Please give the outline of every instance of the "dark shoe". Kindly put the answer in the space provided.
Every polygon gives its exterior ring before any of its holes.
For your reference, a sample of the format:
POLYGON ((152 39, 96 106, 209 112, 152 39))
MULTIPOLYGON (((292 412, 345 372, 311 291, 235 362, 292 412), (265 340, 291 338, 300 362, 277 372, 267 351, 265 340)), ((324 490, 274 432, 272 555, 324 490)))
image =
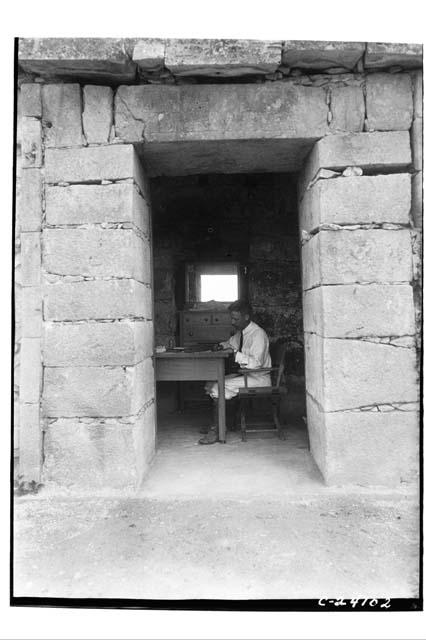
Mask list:
POLYGON ((218 436, 216 431, 211 429, 210 429, 207 434, 202 438, 199 440, 199 444, 203 445, 212 444, 218 442, 218 436))

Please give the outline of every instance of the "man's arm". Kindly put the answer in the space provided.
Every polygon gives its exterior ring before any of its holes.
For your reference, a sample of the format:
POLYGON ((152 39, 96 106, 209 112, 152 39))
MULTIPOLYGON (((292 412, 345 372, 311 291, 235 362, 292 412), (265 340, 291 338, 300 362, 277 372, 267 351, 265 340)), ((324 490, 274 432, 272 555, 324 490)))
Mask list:
POLYGON ((266 333, 259 331, 254 337, 252 344, 250 348, 250 352, 248 355, 238 351, 235 355, 236 362, 243 368, 255 369, 262 368, 269 345, 266 333))

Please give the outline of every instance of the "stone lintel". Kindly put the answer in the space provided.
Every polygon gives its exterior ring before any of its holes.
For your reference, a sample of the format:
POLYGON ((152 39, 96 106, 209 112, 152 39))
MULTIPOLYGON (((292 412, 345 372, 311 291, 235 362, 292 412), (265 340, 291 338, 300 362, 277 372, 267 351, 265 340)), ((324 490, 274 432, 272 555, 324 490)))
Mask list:
POLYGON ((421 44, 393 43, 387 43, 369 42, 367 44, 365 58, 365 69, 379 69, 388 68, 394 66, 400 66, 405 69, 414 68, 421 68, 423 59, 423 48, 421 44))

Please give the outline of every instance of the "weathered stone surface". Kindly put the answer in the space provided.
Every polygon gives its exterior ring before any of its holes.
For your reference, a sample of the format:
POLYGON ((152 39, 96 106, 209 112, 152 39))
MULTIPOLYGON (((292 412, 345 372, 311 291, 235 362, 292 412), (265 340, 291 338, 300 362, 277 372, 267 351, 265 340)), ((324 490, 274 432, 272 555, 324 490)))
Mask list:
POLYGON ((409 74, 390 74, 378 73, 368 75, 366 81, 366 110, 367 114, 366 129, 369 131, 388 131, 392 130, 399 131, 410 129, 413 115, 413 105, 412 86, 411 79, 409 74))
POLYGON ((137 484, 140 488, 155 454, 156 444, 156 405, 153 403, 144 410, 135 422, 134 433, 134 438, 136 449, 137 484))
POLYGON ((130 60, 131 52, 127 50, 133 45, 130 39, 100 38, 19 38, 18 62, 25 71, 40 74, 44 76, 57 76, 72 77, 110 81, 130 81, 134 79, 136 74, 136 65, 130 60))
POLYGON ((422 228, 423 214, 423 172, 420 172, 412 176, 412 204, 411 213, 413 220, 414 226, 420 229, 422 228))
POLYGON ((83 89, 83 130, 88 144, 97 144, 108 143, 113 119, 112 109, 113 93, 111 87, 104 87, 96 85, 86 85, 83 89))
POLYGON ((282 61, 284 65, 303 69, 322 70, 337 67, 343 67, 350 70, 354 68, 364 53, 365 45, 361 42, 315 41, 292 40, 284 42, 282 61))
POLYGON ((42 370, 41 355, 41 342, 40 338, 25 338, 21 339, 20 365, 20 403, 38 403, 40 399, 42 370))
POLYGON ((43 482, 50 486, 55 485, 72 489, 87 490, 95 488, 127 489, 131 491, 140 486, 155 453, 155 406, 151 405, 134 421, 126 424, 118 419, 106 419, 80 420, 76 418, 59 418, 49 424, 45 434, 43 482))
POLYGON ((412 154, 413 162, 413 168, 417 171, 421 171, 423 167, 423 118, 417 118, 413 121, 410 133, 412 154))
POLYGON ((313 237, 302 248, 303 286, 304 290, 320 285, 333 284, 410 282, 412 277, 411 243, 409 230, 366 230, 322 231, 313 237))
POLYGON ((395 66, 400 66, 404 68, 414 68, 422 66, 422 44, 392 43, 378 43, 368 42, 367 45, 365 59, 365 68, 370 69, 383 68, 395 66))
POLYGON ((172 39, 166 41, 165 60, 165 66, 175 75, 205 75, 230 77, 236 75, 264 74, 275 71, 281 63, 281 42, 246 40, 218 40, 172 39))
POLYGON ((318 180, 304 195, 300 207, 300 230, 310 232, 322 224, 337 224, 341 225, 365 223, 389 223, 408 224, 411 204, 411 177, 409 173, 374 176, 367 176, 318 180))
POLYGON ((45 366, 75 366, 134 365, 153 354, 153 331, 152 322, 129 322, 123 321, 111 323, 85 323, 81 324, 63 323, 45 323, 44 331, 43 358, 45 366))
POLYGON ((46 187, 46 222, 50 225, 98 223, 118 222, 116 223, 132 222, 141 231, 145 234, 149 233, 150 223, 149 219, 150 213, 146 202, 141 196, 133 184, 129 183, 96 185, 73 185, 66 187, 46 187))
POLYGON ((41 226, 42 210, 42 186, 40 169, 26 169, 21 172, 20 195, 18 202, 20 227, 22 232, 33 231, 39 231, 41 226))
POLYGON ((318 287, 304 293, 303 313, 304 327, 305 332, 313 332, 325 337, 340 337, 344 338, 366 336, 398 336, 415 335, 413 293, 412 288, 409 284, 403 285, 371 285, 350 285, 318 287))
POLYGON ((136 318, 152 319, 152 296, 151 289, 145 285, 131 279, 119 279, 117 280, 103 280, 68 283, 58 283, 45 286, 45 304, 44 311, 46 320, 71 320, 136 318))
POLYGON ((364 127, 365 113, 365 104, 363 91, 362 87, 354 86, 344 86, 342 87, 332 87, 331 94, 331 102, 330 107, 332 115, 332 119, 330 125, 330 130, 334 132, 362 132, 364 127))
POLYGON ((38 402, 35 404, 21 404, 20 409, 19 458, 19 473, 24 481, 29 482, 34 481, 39 484, 41 478, 42 452, 42 434, 40 426, 40 407, 38 402))
POLYGON ((44 395, 43 402, 44 414, 48 417, 73 417, 77 416, 98 417, 113 417, 131 415, 134 392, 134 371, 130 368, 116 367, 112 368, 98 367, 44 367, 44 395))
POLYGON ((318 136, 310 138, 298 138, 288 137, 276 138, 273 129, 266 132, 264 137, 248 139, 233 139, 203 140, 201 136, 198 140, 194 140, 179 142, 149 142, 142 145, 143 162, 149 176, 176 176, 210 174, 215 174, 220 166, 221 174, 264 173, 293 173, 302 169, 305 160, 318 136))
POLYGON ((152 357, 148 357, 134 367, 132 373, 134 377, 134 392, 132 400, 132 414, 137 415, 147 403, 154 400, 155 392, 155 387, 154 366, 152 357))
POLYGON ((407 348, 353 339, 346 340, 320 337, 315 334, 305 334, 306 384, 306 389, 325 411, 335 411, 360 408, 372 405, 414 402, 418 401, 418 386, 415 350, 407 348))
POLYGON ((41 118, 42 114, 41 91, 41 85, 37 83, 23 83, 20 88, 21 94, 21 116, 29 116, 39 118, 41 118))
POLYGON ((315 144, 308 158, 300 180, 299 192, 303 194, 310 182, 315 176, 319 169, 342 170, 349 166, 355 166, 378 172, 384 169, 395 169, 407 167, 411 162, 411 153, 408 130, 399 132, 382 132, 351 134, 338 134, 324 137, 315 144))
POLYGON ((35 287, 23 287, 22 292, 22 336, 32 338, 41 337, 42 327, 42 298, 41 287, 37 286, 35 287))
POLYGON ((44 142, 46 147, 70 147, 83 145, 81 110, 81 90, 79 84, 49 84, 43 86, 42 96, 43 106, 44 142))
POLYGON ((418 473, 419 447, 419 417, 416 411, 406 412, 396 411, 384 414, 379 412, 348 412, 324 413, 308 395, 307 400, 307 417, 310 445, 310 450, 327 484, 332 485, 352 483, 370 485, 400 486, 400 483, 416 480, 418 473))
POLYGON ((42 166, 42 148, 41 125, 40 120, 28 117, 23 117, 21 122, 22 144, 22 168, 37 168, 42 166))
POLYGON ((138 171, 137 166, 138 160, 132 145, 110 145, 112 146, 93 147, 77 149, 47 149, 45 160, 45 178, 47 183, 69 182, 82 183, 91 181, 114 180, 133 178, 138 171))
POLYGON ((26 233, 21 233, 21 283, 23 287, 30 286, 36 286, 40 284, 41 259, 40 232, 28 232, 26 233))
POLYGON ((106 422, 95 418, 90 422, 82 422, 74 418, 60 418, 48 426, 45 436, 45 460, 43 468, 43 482, 48 485, 56 485, 71 489, 89 490, 93 488, 134 489, 137 480, 134 435, 135 426, 111 420, 106 422))
POLYGON ((166 41, 164 39, 150 38, 145 38, 136 41, 133 51, 132 60, 136 63, 140 70, 151 72, 160 69, 164 66, 166 41))
POLYGON ((421 70, 417 71, 411 73, 413 86, 413 100, 414 118, 423 118, 423 74, 421 70))
POLYGON ((139 237, 132 229, 96 229, 44 229, 43 234, 43 259, 44 267, 47 272, 63 275, 76 275, 100 277, 133 278, 141 282, 151 283, 151 250, 148 241, 139 237))
POLYGON ((299 138, 320 137, 327 132, 327 107, 322 88, 307 87, 285 83, 259 84, 230 84, 165 86, 155 85, 123 86, 118 89, 115 100, 115 119, 116 135, 125 142, 154 142, 226 140, 236 140, 256 138, 299 138))

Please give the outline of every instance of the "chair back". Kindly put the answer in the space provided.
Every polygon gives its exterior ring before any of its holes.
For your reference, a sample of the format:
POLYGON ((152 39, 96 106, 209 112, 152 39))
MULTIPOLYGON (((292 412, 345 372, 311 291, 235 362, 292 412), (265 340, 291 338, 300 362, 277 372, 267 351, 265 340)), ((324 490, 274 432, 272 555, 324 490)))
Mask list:
POLYGON ((286 348, 285 344, 281 343, 276 343, 271 345, 270 352, 271 356, 272 366, 278 367, 278 371, 274 371, 272 382, 273 386, 278 387, 285 385, 285 364, 286 348))

